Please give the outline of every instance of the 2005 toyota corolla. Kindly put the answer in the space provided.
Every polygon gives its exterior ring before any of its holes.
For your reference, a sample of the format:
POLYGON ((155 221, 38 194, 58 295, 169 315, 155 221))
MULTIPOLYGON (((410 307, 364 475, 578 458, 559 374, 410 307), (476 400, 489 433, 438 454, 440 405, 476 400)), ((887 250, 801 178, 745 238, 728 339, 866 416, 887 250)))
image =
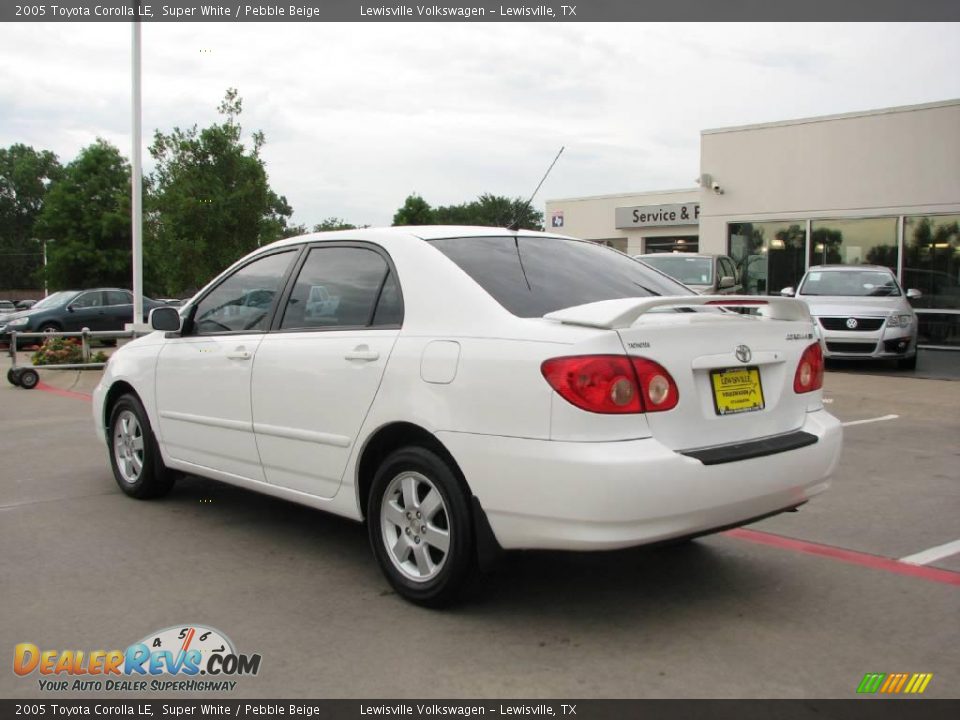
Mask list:
POLYGON ((702 297, 622 253, 591 243, 554 235, 492 228, 414 227, 324 233, 282 240, 239 260, 181 309, 159 308, 150 315, 154 331, 115 352, 94 395, 94 418, 120 488, 134 498, 156 497, 170 491, 177 473, 199 474, 367 522, 374 555, 392 586, 410 601, 437 606, 451 601, 476 569, 500 548, 612 549, 692 536, 796 507, 826 489, 841 449, 841 426, 822 406, 823 361, 807 307, 793 298, 702 297), (740 302, 759 306, 754 316, 722 307, 740 302))

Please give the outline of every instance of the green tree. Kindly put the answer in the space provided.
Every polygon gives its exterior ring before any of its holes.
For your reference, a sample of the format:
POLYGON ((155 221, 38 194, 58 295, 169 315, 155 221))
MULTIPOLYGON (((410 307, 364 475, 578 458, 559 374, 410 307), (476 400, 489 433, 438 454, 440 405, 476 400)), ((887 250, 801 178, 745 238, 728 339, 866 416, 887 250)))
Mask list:
POLYGON ((285 198, 271 189, 261 152, 265 139, 262 131, 253 132, 250 150, 241 142, 242 128, 238 121, 242 108, 242 100, 235 89, 228 89, 218 109, 224 120, 201 130, 195 125, 186 130, 176 127, 169 133, 156 132, 149 151, 157 164, 149 183, 146 255, 148 285, 172 296, 202 286, 228 264, 261 245, 287 235, 287 220, 293 213, 285 198))
POLYGON ((434 212, 428 203, 419 195, 414 193, 407 197, 402 207, 398 209, 393 218, 393 226, 408 225, 430 225, 435 224, 434 212))
POLYGON ((313 225, 313 232, 319 232, 341 230, 348 230, 357 229, 356 225, 348 223, 343 219, 335 217, 327 217, 320 223, 313 225))
POLYGON ((60 176, 62 169, 55 154, 44 150, 38 151, 31 147, 21 144, 15 144, 7 148, 0 148, 0 289, 26 289, 38 286, 42 259, 41 245, 36 241, 35 225, 42 208, 49 184, 60 176))
POLYGON ((543 230, 543 214, 530 205, 522 198, 511 199, 507 197, 485 193, 473 201, 459 205, 438 207, 435 211, 436 224, 467 225, 474 225, 496 227, 506 227, 515 223, 520 229, 543 230))
POLYGON ((102 285, 129 286, 131 275, 131 244, 130 167, 118 149, 103 139, 98 139, 95 143, 83 149, 76 158, 63 169, 62 176, 51 184, 36 223, 36 235, 53 240, 48 246, 48 279, 51 289, 96 287, 102 285))

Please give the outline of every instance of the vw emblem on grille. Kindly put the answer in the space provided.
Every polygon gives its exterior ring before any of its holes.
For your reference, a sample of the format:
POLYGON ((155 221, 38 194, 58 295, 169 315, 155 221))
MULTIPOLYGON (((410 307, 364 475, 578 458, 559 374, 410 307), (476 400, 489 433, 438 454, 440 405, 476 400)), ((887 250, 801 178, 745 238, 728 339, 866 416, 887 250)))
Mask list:
POLYGON ((851 317, 847 319, 845 324, 848 329, 853 330, 858 327, 858 322, 856 318, 851 317))
POLYGON ((739 360, 743 363, 748 363, 751 359, 752 353, 749 347, 745 345, 738 345, 735 350, 735 354, 738 360, 739 360))

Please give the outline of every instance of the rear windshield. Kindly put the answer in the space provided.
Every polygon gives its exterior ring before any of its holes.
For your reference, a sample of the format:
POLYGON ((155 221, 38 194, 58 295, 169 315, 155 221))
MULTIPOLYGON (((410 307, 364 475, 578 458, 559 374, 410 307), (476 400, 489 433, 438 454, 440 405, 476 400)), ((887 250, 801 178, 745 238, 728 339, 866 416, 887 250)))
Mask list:
POLYGON ((686 257, 675 255, 665 254, 657 257, 642 257, 642 261, 667 274, 685 284, 691 285, 705 285, 712 284, 713 278, 712 260, 710 258, 686 257))
POLYGON ((499 237, 453 238, 430 241, 433 245, 459 266, 511 313, 520 317, 540 317, 550 312, 578 305, 610 299, 664 295, 691 295, 689 289, 654 271, 630 257, 606 247, 591 242, 551 238, 503 236, 499 237))

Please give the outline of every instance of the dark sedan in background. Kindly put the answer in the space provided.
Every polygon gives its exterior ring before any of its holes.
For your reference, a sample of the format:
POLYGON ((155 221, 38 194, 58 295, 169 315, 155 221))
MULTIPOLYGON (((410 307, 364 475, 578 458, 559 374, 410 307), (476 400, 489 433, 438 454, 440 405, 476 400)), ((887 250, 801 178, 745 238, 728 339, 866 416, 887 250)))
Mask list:
MULTIPOLYGON (((53 293, 26 310, 0 315, 0 340, 8 343, 11 330, 18 332, 77 331, 87 328, 92 331, 123 331, 125 324, 133 322, 133 296, 129 290, 114 288, 98 288, 85 290, 67 290, 53 293)), ((143 300, 145 322, 151 309, 163 305, 145 296, 143 300)))

